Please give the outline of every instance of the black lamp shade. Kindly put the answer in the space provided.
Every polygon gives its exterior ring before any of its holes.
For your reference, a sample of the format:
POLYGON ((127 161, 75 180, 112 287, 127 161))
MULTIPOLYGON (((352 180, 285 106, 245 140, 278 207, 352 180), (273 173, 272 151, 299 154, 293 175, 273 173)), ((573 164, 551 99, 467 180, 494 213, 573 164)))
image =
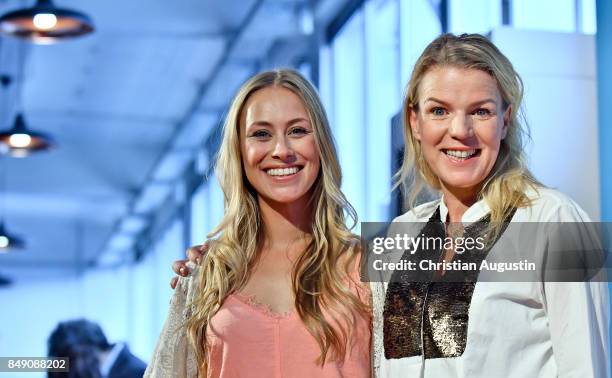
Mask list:
POLYGON ((7 13, 0 18, 0 31, 13 36, 29 40, 36 43, 47 44, 56 42, 62 40, 77 37, 92 32, 94 28, 92 21, 87 15, 77 11, 55 7, 50 0, 38 0, 34 7, 21 9, 7 13), (41 17, 42 14, 42 23, 34 21, 36 16, 41 17), (44 19, 50 18, 54 20, 45 24, 44 19))
POLYGON ((21 249, 25 248, 25 242, 20 237, 10 234, 5 230, 4 222, 0 222, 0 253, 7 250, 12 249, 21 249))
POLYGON ((11 155, 15 157, 23 157, 28 155, 33 152, 43 151, 52 147, 53 143, 52 139, 49 135, 42 133, 29 130, 26 125, 22 114, 20 113, 16 116, 14 125, 12 129, 0 132, 0 152, 11 155), (21 139, 24 143, 15 143, 21 139))

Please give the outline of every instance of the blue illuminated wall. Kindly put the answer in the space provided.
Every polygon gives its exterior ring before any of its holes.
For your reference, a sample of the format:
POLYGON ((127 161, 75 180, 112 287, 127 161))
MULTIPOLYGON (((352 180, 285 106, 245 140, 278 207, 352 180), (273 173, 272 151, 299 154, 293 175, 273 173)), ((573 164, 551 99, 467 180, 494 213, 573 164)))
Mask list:
MULTIPOLYGON (((610 104, 612 104, 612 71, 610 68, 612 65, 612 3, 607 0, 599 0, 597 3, 597 24, 598 32, 596 36, 597 69, 598 85, 598 99, 599 109, 598 113, 599 127, 600 180, 601 196, 601 220, 607 222, 612 222, 612 119, 609 114, 610 104)), ((612 284, 609 284, 609 288, 612 292, 612 284)))
POLYGON ((612 119, 610 116, 610 107, 612 100, 612 2, 605 0, 601 0, 597 2, 597 24, 598 32, 596 36, 597 52, 597 61, 599 117, 599 140, 600 162, 601 212, 601 217, 602 221, 612 222, 612 119))

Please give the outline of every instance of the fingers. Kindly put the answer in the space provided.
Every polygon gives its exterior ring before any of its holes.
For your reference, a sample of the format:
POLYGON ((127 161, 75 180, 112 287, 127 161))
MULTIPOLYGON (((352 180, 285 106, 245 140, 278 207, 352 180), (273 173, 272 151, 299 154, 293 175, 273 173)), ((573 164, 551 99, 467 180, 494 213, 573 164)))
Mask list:
POLYGON ((190 261, 200 265, 203 254, 208 250, 208 242, 207 242, 202 245, 194 246, 188 249, 187 252, 187 256, 189 260, 190 261))
POLYGON ((175 276, 171 279, 170 284, 171 288, 174 289, 176 288, 178 281, 178 277, 175 276))
POLYGON ((172 268, 175 273, 181 276, 187 276, 189 272, 189 268, 186 265, 187 260, 177 260, 172 264, 172 268))
MULTIPOLYGON (((184 277, 189 275, 190 269, 187 264, 189 261, 200 265, 203 254, 208 250, 208 241, 201 245, 193 246, 187 250, 187 256, 189 260, 179 260, 175 261, 172 265, 172 269, 176 274, 184 277)), ((178 277, 173 277, 170 282, 171 289, 175 289, 178 282, 178 277)))

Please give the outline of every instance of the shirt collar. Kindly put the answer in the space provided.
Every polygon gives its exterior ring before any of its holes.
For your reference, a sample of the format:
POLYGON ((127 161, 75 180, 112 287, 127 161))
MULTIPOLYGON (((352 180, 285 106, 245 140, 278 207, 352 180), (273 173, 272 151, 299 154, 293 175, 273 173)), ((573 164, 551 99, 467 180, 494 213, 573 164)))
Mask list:
POLYGON ((116 343, 111 350, 105 359, 101 362, 100 367, 100 372, 102 377, 107 377, 109 373, 117 359, 120 353, 124 347, 124 343, 116 343))
MULTIPOLYGON (((467 209, 463 215, 461 221, 463 223, 472 223, 477 221, 483 217, 490 212, 490 208, 487 203, 483 200, 479 200, 467 209)), ((442 195, 439 206, 440 208, 440 219, 445 223, 448 215, 448 209, 445 203, 444 195, 442 195)))

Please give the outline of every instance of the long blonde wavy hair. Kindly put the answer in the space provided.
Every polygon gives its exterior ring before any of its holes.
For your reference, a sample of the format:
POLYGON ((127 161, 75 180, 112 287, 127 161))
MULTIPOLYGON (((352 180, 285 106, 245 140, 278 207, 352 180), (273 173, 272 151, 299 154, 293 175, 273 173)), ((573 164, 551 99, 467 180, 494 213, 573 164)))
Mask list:
POLYGON ((527 206, 531 203, 524 192, 530 187, 534 189, 541 185, 528 169, 524 149, 525 143, 530 134, 521 105, 523 97, 523 82, 507 57, 502 54, 497 47, 484 36, 477 34, 464 34, 457 36, 450 34, 443 34, 429 44, 416 62, 404 96, 403 107, 404 136, 406 145, 402 167, 396 175, 396 186, 401 184, 408 197, 409 207, 414 207, 417 197, 427 186, 435 190, 441 190, 440 181, 424 158, 421 149, 420 143, 413 135, 410 120, 410 110, 419 111, 419 86, 425 75, 433 68, 447 66, 485 71, 495 79, 502 98, 504 111, 511 107, 511 112, 506 137, 501 140, 499 153, 493 168, 481 186, 478 199, 484 199, 491 209, 490 216, 494 233, 490 235, 495 237, 501 228, 501 224, 513 209, 527 206))
POLYGON ((347 215, 356 223, 356 213, 341 191, 341 171, 331 132, 324 109, 313 86, 297 72, 288 69, 260 72, 245 83, 234 98, 225 121, 222 140, 216 163, 216 173, 224 194, 225 212, 220 224, 207 236, 213 240, 201 263, 199 272, 200 290, 194 301, 192 314, 186 324, 190 341, 195 350, 199 370, 205 372, 208 349, 206 341, 206 330, 212 318, 229 295, 241 289, 247 283, 261 243, 262 224, 256 192, 247 180, 242 165, 239 130, 244 105, 253 93, 263 88, 277 86, 289 89, 301 99, 307 110, 313 128, 316 145, 320 154, 321 169, 311 191, 310 203, 313 207, 312 234, 310 242, 295 264, 292 274, 292 284, 295 295, 295 307, 301 319, 320 347, 321 353, 317 363, 323 364, 330 359, 344 359, 356 314, 368 314, 367 306, 348 290, 346 278, 354 265, 359 240, 349 230, 345 223, 347 215), (332 310, 341 317, 331 325, 324 315, 324 310, 332 310))

